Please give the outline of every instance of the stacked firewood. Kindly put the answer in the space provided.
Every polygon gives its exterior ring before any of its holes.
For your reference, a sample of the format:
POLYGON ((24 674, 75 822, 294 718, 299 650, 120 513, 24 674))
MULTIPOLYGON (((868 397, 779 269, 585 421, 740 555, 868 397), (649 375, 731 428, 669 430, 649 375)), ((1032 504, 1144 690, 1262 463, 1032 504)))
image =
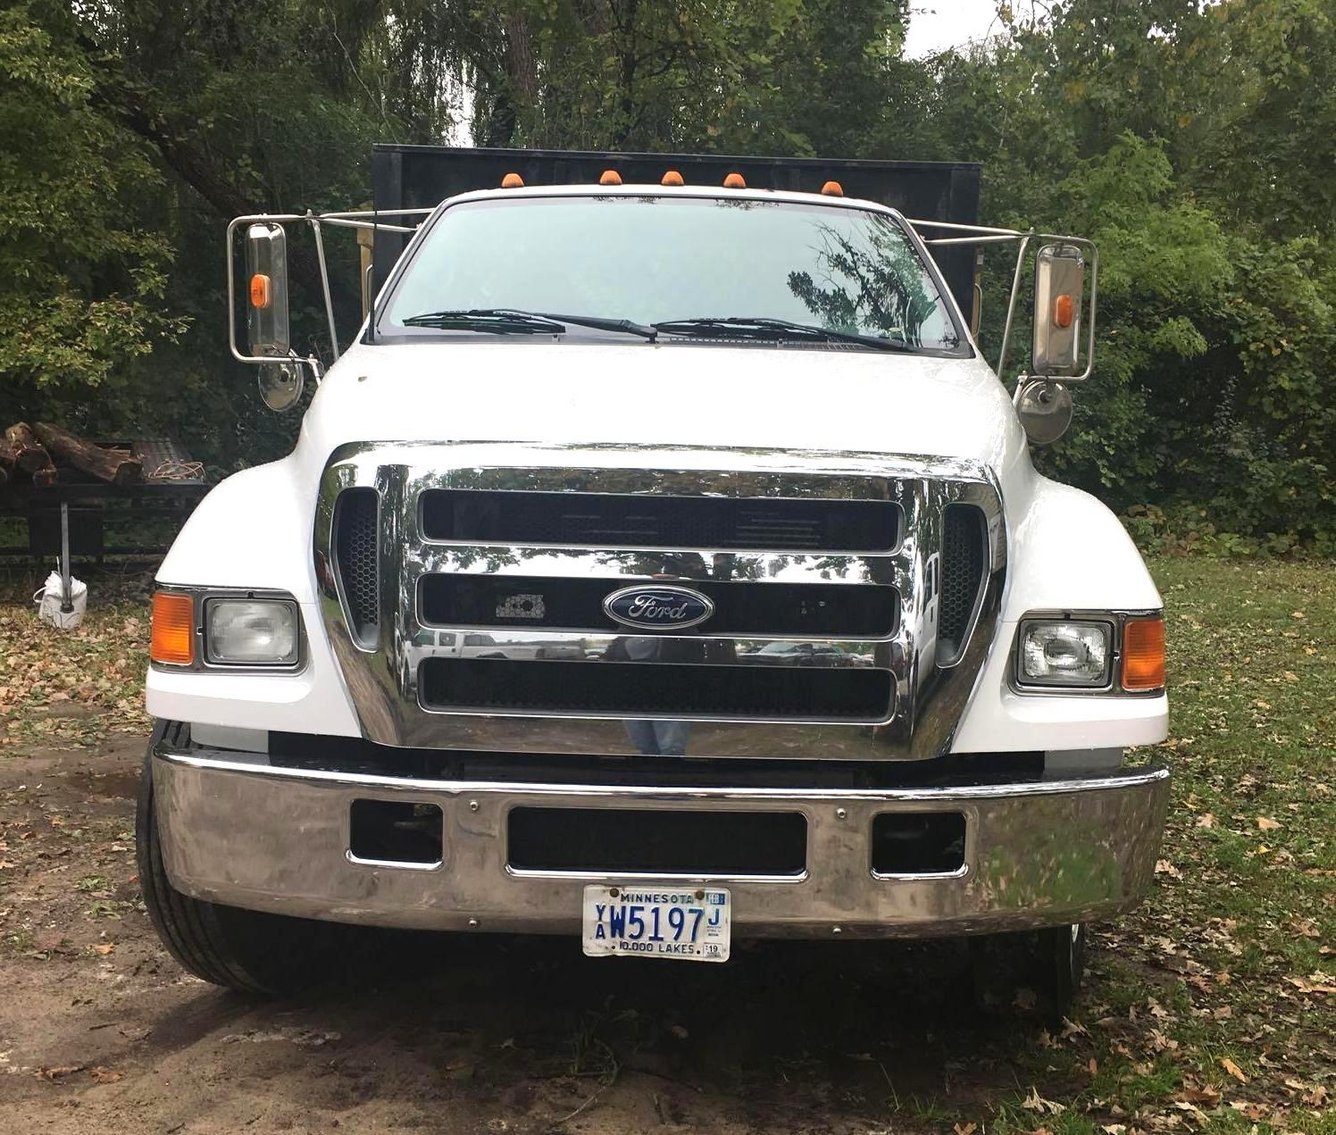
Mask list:
POLYGON ((49 487, 55 483, 58 475, 56 460, 111 484, 123 486, 139 483, 143 477, 141 462, 125 450, 103 448, 52 424, 39 422, 32 426, 24 421, 8 426, 0 442, 0 484, 28 476, 36 487, 49 487))

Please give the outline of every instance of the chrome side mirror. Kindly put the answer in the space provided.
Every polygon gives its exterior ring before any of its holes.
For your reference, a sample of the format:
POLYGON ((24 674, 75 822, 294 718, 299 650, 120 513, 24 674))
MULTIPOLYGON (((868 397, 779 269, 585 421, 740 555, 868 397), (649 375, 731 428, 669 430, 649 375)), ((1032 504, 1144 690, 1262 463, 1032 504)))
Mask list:
POLYGON ((1041 248, 1036 256, 1034 324, 1032 366, 1035 376, 1072 375, 1077 371, 1079 359, 1085 260, 1081 249, 1069 244, 1050 244, 1041 248))
POLYGON ((248 342, 251 356, 286 359, 291 355, 286 234, 282 225, 268 222, 250 224, 245 235, 247 283, 246 293, 248 342))

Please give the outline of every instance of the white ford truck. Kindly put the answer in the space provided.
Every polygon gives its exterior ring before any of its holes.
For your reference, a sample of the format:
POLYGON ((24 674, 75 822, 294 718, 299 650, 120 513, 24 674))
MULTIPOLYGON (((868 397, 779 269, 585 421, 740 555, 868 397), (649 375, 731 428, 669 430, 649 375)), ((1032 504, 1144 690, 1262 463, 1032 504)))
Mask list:
POLYGON ((748 167, 705 185, 661 157, 662 177, 634 179, 615 160, 584 184, 538 183, 520 173, 413 211, 238 218, 229 231, 228 262, 244 247, 248 345, 232 353, 261 367, 261 391, 275 408, 296 402, 306 373, 319 381, 291 456, 226 478, 193 513, 158 572, 146 699, 156 720, 137 817, 142 886, 159 935, 187 970, 233 989, 277 993, 319 976, 341 923, 454 932, 564 935, 588 954, 724 962, 735 938, 971 937, 982 969, 1014 973, 1059 1012, 1080 983, 1085 923, 1128 910, 1151 883, 1169 793, 1166 767, 1125 761, 1125 751, 1166 737, 1162 599, 1119 521, 1095 498, 1036 473, 1029 445, 1054 440, 1070 419, 1070 386, 1090 373, 1098 260, 1088 241, 916 218, 817 178, 807 191, 748 187, 748 167), (341 224, 408 240, 353 342, 327 371, 292 350, 287 307, 288 229, 321 233, 341 224), (995 243, 1017 252, 1006 335, 1032 299, 1035 329, 1026 373, 1010 393, 988 363, 934 256, 995 243))

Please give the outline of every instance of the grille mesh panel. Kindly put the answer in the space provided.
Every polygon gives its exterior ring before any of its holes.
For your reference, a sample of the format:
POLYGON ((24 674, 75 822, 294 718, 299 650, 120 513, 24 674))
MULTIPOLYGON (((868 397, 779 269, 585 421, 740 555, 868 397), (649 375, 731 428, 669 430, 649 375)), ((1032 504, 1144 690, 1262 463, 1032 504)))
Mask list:
POLYGON ((431 540, 508 544, 555 544, 569 546, 743 550, 889 552, 898 544, 900 507, 889 501, 766 498, 754 499, 593 493, 454 490, 428 490, 420 496, 423 533, 431 540))
MULTIPOLYGON (((899 607, 897 592, 889 586, 851 584, 800 584, 687 580, 673 581, 704 594, 716 604, 716 612, 706 623, 702 634, 808 635, 824 637, 879 637, 894 633, 899 607)), ((627 577, 593 579, 434 573, 420 579, 419 612, 424 623, 442 626, 487 626, 608 630, 617 630, 620 626, 603 612, 603 600, 612 592, 639 582, 627 577), (521 598, 529 607, 515 604, 521 598)), ((645 589, 653 588, 653 581, 644 580, 645 589)))
POLYGON ((337 500, 334 521, 335 535, 334 539, 335 559, 348 610, 352 633, 363 645, 374 639, 379 619, 377 555, 378 494, 372 488, 353 488, 344 491, 337 500))
POLYGON ((419 688, 425 707, 444 710, 478 710, 505 713, 564 713, 624 716, 718 717, 732 719, 885 721, 890 716, 892 697, 891 672, 879 669, 622 663, 429 658, 421 664, 419 688))
POLYGON ((965 645, 964 640, 984 578, 985 566, 985 521, 982 511, 973 505, 949 505, 945 510, 942 558, 942 585, 938 634, 942 649, 939 653, 939 662, 952 663, 958 659, 965 645))

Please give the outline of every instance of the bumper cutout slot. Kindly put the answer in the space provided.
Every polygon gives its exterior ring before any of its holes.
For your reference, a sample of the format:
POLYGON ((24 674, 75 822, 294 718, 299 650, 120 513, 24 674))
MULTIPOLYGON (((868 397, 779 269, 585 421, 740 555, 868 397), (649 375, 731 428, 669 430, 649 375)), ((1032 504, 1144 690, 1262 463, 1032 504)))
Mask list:
POLYGON ((957 812, 890 812, 877 815, 872 824, 872 868, 875 875, 936 875, 955 874, 964 868, 966 824, 965 815, 957 812))
POLYGON ((349 853, 354 860, 419 867, 440 865, 443 858, 443 814, 439 805, 360 799, 350 803, 349 853))

